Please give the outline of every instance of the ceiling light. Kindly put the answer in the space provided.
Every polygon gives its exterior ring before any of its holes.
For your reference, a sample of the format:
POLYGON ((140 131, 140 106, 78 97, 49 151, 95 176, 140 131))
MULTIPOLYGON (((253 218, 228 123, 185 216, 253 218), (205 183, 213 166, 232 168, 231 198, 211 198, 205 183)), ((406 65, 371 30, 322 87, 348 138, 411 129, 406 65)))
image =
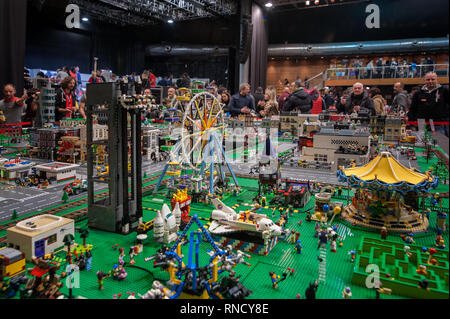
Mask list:
POLYGON ((87 22, 90 20, 86 17, 84 17, 83 16, 82 21, 87 22))
POLYGON ((265 7, 270 8, 273 6, 272 2, 269 2, 265 4, 265 7))
POLYGON ((174 22, 174 20, 170 19, 167 21, 169 24, 173 24, 174 22))
POLYGON ((308 6, 310 5, 310 1, 306 1, 305 3, 307 7, 308 6))

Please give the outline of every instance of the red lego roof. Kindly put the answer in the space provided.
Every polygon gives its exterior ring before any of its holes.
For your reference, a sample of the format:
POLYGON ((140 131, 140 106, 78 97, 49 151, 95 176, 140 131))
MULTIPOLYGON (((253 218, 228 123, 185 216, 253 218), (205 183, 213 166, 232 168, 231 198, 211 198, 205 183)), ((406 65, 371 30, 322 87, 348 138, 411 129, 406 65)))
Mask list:
POLYGON ((39 278, 43 276, 48 273, 48 269, 42 269, 36 266, 35 266, 31 273, 32 276, 39 277, 39 278))

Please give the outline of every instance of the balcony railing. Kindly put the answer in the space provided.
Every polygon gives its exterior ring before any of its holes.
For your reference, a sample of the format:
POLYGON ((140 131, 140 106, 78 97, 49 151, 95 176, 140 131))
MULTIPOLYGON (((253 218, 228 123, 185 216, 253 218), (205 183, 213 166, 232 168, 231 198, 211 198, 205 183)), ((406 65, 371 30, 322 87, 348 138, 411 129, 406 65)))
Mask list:
POLYGON ((356 67, 348 68, 332 68, 325 71, 324 78, 327 80, 338 80, 361 79, 381 79, 404 78, 420 78, 424 77, 426 73, 433 71, 440 77, 449 77, 449 64, 425 64, 423 65, 412 65, 390 66, 377 67, 376 65, 372 68, 363 67, 355 68, 356 67))

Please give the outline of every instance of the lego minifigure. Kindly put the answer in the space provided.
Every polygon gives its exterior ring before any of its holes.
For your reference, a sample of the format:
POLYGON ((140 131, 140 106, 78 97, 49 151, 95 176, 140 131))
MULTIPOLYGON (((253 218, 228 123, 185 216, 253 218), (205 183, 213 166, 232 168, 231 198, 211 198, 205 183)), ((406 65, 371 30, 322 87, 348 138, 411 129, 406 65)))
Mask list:
POLYGON ((72 264, 73 262, 73 255, 70 251, 66 256, 66 260, 68 264, 72 264))
POLYGON ((437 193, 431 198, 433 198, 431 202, 431 204, 433 207, 441 203, 441 200, 440 195, 441 194, 437 193))
POLYGON ((347 253, 350 255, 351 255, 351 262, 353 263, 355 261, 356 255, 356 250, 353 250, 347 253))
POLYGON ((296 250, 297 254, 301 254, 302 252, 303 245, 302 247, 301 242, 300 240, 297 240, 294 248, 296 250))
POLYGON ((349 287, 345 287, 342 292, 342 295, 343 299, 350 299, 352 297, 351 288, 349 287))
POLYGON ((437 243, 437 248, 441 249, 445 249, 446 246, 445 243, 444 239, 441 239, 439 243, 438 245, 437 243))
POLYGON ((386 240, 388 233, 387 227, 383 226, 380 231, 381 238, 382 240, 386 240))
POLYGON ((427 289, 425 290, 430 291, 429 285, 429 281, 426 279, 421 280, 418 284, 418 288, 421 289, 427 289))
POLYGON ((310 283, 310 284, 307 289, 306 288, 305 295, 306 299, 316 299, 316 291, 317 293, 318 284, 317 279, 314 283, 310 283))
POLYGON ((307 212, 306 219, 307 222, 310 222, 311 220, 311 213, 309 212, 307 212))
POLYGON ((429 208, 427 208, 425 212, 425 216, 427 217, 428 220, 430 217, 431 209, 429 208))
POLYGON ((265 196, 264 195, 261 199, 261 206, 263 207, 267 206, 267 200, 265 196))
POLYGON ((280 277, 276 275, 272 270, 270 273, 269 271, 269 275, 271 279, 272 283, 272 287, 275 289, 279 288, 278 287, 278 280, 280 277))
POLYGON ((405 254, 406 254, 408 258, 412 255, 410 252, 410 246, 405 246, 404 248, 405 254))
POLYGON ((335 252, 337 251, 336 248, 337 244, 335 240, 333 240, 330 244, 330 246, 331 252, 335 252))
POLYGON ((429 264, 433 265, 437 265, 438 263, 436 259, 432 258, 429 263, 429 264))
POLYGON ((113 267, 113 279, 118 280, 120 281, 125 279, 127 276, 127 274, 123 266, 121 265, 115 264, 113 267))
POLYGON ((315 232, 314 237, 318 238, 319 234, 321 230, 320 223, 316 222, 315 227, 315 232))
POLYGON ((86 271, 88 271, 92 269, 92 252, 91 254, 90 250, 86 250, 85 259, 86 257, 86 271))
POLYGON ((417 274, 426 276, 427 274, 427 267, 424 265, 419 265, 418 269, 416 271, 417 274))
POLYGON ((433 247, 429 249, 428 252, 429 255, 427 263, 430 264, 431 264, 432 256, 437 253, 437 250, 433 247))
MULTIPOLYGON (((441 245, 441 241, 443 241, 442 233, 442 229, 441 228, 437 228, 437 236, 435 238, 436 245, 439 249, 440 248, 439 246, 441 245)), ((444 246, 445 248, 445 245, 444 246)))
POLYGON ((134 257, 138 254, 139 248, 138 246, 133 246, 131 247, 130 248, 129 253, 130 257, 130 261, 129 263, 130 265, 134 265, 135 262, 134 257))
POLYGON ((414 234, 412 233, 408 233, 404 240, 405 240, 406 245, 407 244, 411 244, 415 243, 414 238, 413 240, 414 234))
POLYGON ((110 277, 110 275, 108 274, 103 273, 105 272, 99 271, 97 273, 97 280, 98 278, 97 282, 99 286, 98 290, 104 290, 103 284, 103 280, 106 278, 110 277))
POLYGON ((321 248, 325 246, 326 248, 328 239, 327 236, 327 234, 325 230, 322 230, 319 235, 319 238, 318 245, 317 249, 321 248))
POLYGON ((119 249, 119 264, 123 265, 124 263, 124 255, 125 257, 124 249, 125 248, 121 247, 119 249))
POLYGON ((295 235, 295 231, 293 230, 291 230, 290 235, 288 239, 288 242, 292 244, 294 244, 296 242, 295 235))

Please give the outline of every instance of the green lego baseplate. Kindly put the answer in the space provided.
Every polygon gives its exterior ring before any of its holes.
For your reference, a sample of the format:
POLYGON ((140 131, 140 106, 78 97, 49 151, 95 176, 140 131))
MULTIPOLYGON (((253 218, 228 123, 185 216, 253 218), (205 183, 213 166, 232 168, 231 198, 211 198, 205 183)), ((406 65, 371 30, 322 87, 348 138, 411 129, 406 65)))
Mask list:
MULTIPOLYGON (((315 229, 315 222, 307 222, 305 211, 314 206, 313 197, 305 208, 295 210, 289 218, 287 228, 300 233, 300 240, 303 247, 301 254, 297 254, 292 243, 281 239, 267 256, 251 254, 251 258, 246 259, 252 266, 238 265, 234 269, 240 277, 241 283, 254 293, 248 299, 287 299, 304 298, 306 288, 318 278, 320 252, 318 248, 318 239, 314 237, 315 229), (280 278, 289 268, 294 270, 286 279, 278 284, 278 288, 274 289, 268 272, 274 271, 280 278)), ((136 244, 136 232, 125 235, 111 233, 90 229, 87 244, 92 245, 92 269, 88 271, 84 270, 80 272, 79 288, 73 289, 73 295, 91 299, 127 298, 132 292, 136 296, 145 294, 151 287, 154 280, 159 280, 164 284, 169 278, 169 274, 154 267, 152 262, 145 262, 144 258, 154 255, 162 245, 153 241, 153 231, 149 231, 143 246, 143 252, 135 257, 135 267, 125 266, 128 276, 121 282, 108 277, 104 281, 104 290, 98 290, 96 272, 100 270, 106 273, 112 270, 113 265, 118 263, 118 247, 125 248, 125 262, 129 262, 128 252, 130 247, 136 244)), ((336 252, 331 252, 329 243, 326 252, 326 282, 320 282, 316 295, 318 299, 342 299, 342 289, 350 286, 353 299, 375 299, 375 291, 355 282, 355 275, 364 275, 364 269, 358 267, 370 252, 364 251, 371 245, 375 247, 383 244, 378 235, 342 223, 337 217, 333 223, 336 227, 339 238, 336 252), (356 261, 352 262, 348 252, 354 249, 359 250, 356 261)), ((373 262, 378 262, 381 269, 387 268, 396 280, 411 277, 415 284, 393 286, 391 295, 382 295, 381 299, 425 298, 432 295, 407 295, 404 290, 411 290, 411 294, 418 290, 417 285, 418 280, 404 271, 404 260, 398 260, 398 273, 405 272, 402 276, 397 275, 394 265, 384 265, 380 257, 373 262)), ((235 206, 237 212, 249 209, 257 192, 244 188, 243 192, 236 195, 226 194, 222 202, 231 207, 235 206)), ((155 216, 155 210, 161 209, 163 203, 170 204, 170 199, 164 196, 165 192, 163 188, 158 195, 147 196, 143 198, 144 214, 144 221, 151 221, 155 216)), ((423 246, 428 248, 434 247, 435 229, 435 212, 431 212, 430 232, 414 238, 416 242, 410 250, 423 260, 428 255, 416 252, 423 246)), ((213 206, 203 203, 192 203, 190 216, 197 214, 205 226, 208 222, 213 206)), ((448 263, 443 262, 438 271, 431 267, 433 272, 430 278, 439 283, 440 287, 447 287, 446 295, 448 298, 448 263)), ((399 254, 403 249, 403 240, 397 235, 388 235, 387 241, 391 244, 384 249, 390 249, 399 254)), ((206 242, 200 244, 200 266, 206 265, 210 257, 206 252, 212 247, 206 242)), ((280 217, 280 211, 287 207, 276 207, 275 216, 271 217, 273 207, 266 207, 259 211, 275 221, 280 217)), ((56 258, 62 262, 60 271, 65 270, 65 251, 57 254, 56 258)), ((440 262, 448 253, 448 248, 438 253, 440 262)), ((87 220, 83 220, 75 225, 82 228, 87 227, 87 220)), ((82 238, 76 232, 76 244, 82 245, 82 238)), ((62 293, 68 295, 68 290, 63 279, 62 293)), ((239 179, 253 187, 254 180, 239 179)), ((445 245, 449 246, 448 231, 444 236, 445 245)), ((271 201, 273 194, 266 194, 267 201, 271 201)), ((183 250, 186 259, 188 253, 186 245, 183 250)), ((421 294, 434 293, 432 289, 428 292, 422 291, 421 294)), ((383 250, 373 249, 374 255, 383 250)), ((219 280, 228 274, 224 273, 219 276, 219 280)), ((198 227, 194 226, 190 231, 195 231, 198 227)), ((433 294, 432 298, 441 298, 433 294)), ((412 264, 410 271, 415 270, 412 264)))
MULTIPOLYGON (((428 255, 422 251, 422 247, 430 248, 435 247, 436 225, 436 211, 430 213, 430 224, 428 232, 419 234, 414 237, 415 245, 410 245, 412 256, 408 264, 404 257, 404 241, 397 235, 389 234, 386 241, 381 240, 379 234, 363 228, 343 223, 337 216, 333 222, 336 227, 339 238, 336 252, 331 252, 329 243, 326 249, 326 273, 325 282, 320 282, 316 295, 318 299, 341 299, 344 287, 351 287, 352 299, 375 299, 375 291, 364 286, 364 279, 370 274, 365 272, 365 262, 372 262, 378 265, 382 273, 390 273, 395 280, 383 281, 386 288, 391 287, 392 295, 381 294, 381 299, 430 298, 449 297, 448 288, 448 275, 449 271, 448 254, 449 237, 448 231, 443 235, 446 248, 435 255, 439 262, 438 266, 426 265, 429 270, 430 291, 417 288, 417 283, 422 277, 414 275, 419 262, 426 263, 428 255), (356 260, 352 262, 349 253, 357 249, 356 260)), ((300 233, 300 240, 303 247, 301 254, 297 254, 293 244, 281 239, 267 257, 251 253, 251 258, 246 259, 252 266, 238 265, 234 269, 240 277, 241 283, 254 293, 248 299, 287 299, 304 298, 306 288, 319 277, 320 252, 315 234, 315 222, 307 222, 305 212, 314 207, 315 201, 313 196, 304 208, 296 208, 292 213, 286 227, 300 233), (289 272, 288 268, 294 271, 274 289, 269 274, 272 270, 279 277, 285 272, 289 272)), ((90 229, 86 243, 92 246, 92 269, 80 271, 79 288, 73 288, 73 295, 91 299, 126 298, 133 293, 137 296, 145 294, 151 287, 155 279, 165 283, 169 278, 169 274, 154 267, 152 262, 145 262, 144 258, 154 255, 162 245, 153 241, 153 231, 148 231, 148 236, 143 245, 143 251, 135 257, 135 267, 130 267, 128 252, 130 247, 136 245, 136 232, 125 235, 111 233, 90 229), (127 276, 125 280, 119 281, 107 277, 104 281, 104 290, 98 290, 96 272, 101 270, 107 274, 118 261, 119 254, 118 247, 124 247, 127 276)), ((225 194, 222 201, 230 207, 235 207, 236 212, 247 210, 257 194, 259 180, 237 177, 242 190, 239 194, 225 194)), ((149 194, 143 198, 144 222, 154 220, 156 210, 160 210, 164 202, 170 206, 170 198, 165 197, 166 190, 163 186, 157 195, 149 194)), ((214 206, 203 203, 192 203, 190 216, 196 214, 204 225, 207 224, 214 206)), ((268 215, 275 222, 288 207, 269 206, 257 212, 268 215), (271 215, 275 207, 275 216, 271 215)), ((205 265, 210 258, 206 251, 212 248, 207 242, 201 242, 200 247, 200 266, 205 265)), ((65 252, 61 251, 55 255, 55 261, 61 262, 59 273, 65 270, 65 252)), ((422 172, 432 165, 433 157, 429 163, 418 156, 418 163, 422 172)), ((343 190, 341 197, 332 199, 346 203, 347 190, 343 190)), ((86 204, 56 213, 62 215, 70 211, 85 208, 86 204)), ((76 227, 87 228, 87 219, 76 222, 76 227)), ((77 231, 75 240, 78 245, 82 245, 83 240, 77 231)), ((62 294, 68 295, 67 283, 63 280, 62 294)), ((443 198, 442 206, 448 209, 448 198, 443 198)), ((265 194, 268 204, 273 197, 273 194, 265 194)), ((448 189, 448 185, 440 185, 437 191, 448 189)), ((182 252, 187 257, 187 245, 182 252)), ((219 276, 219 280, 228 274, 224 273, 219 276)), ((0 235, 4 234, 6 230, 1 230, 0 235)), ((27 267, 34 266, 27 262, 27 267)), ((195 226, 190 230, 198 230, 195 226)), ((157 182, 153 181, 143 186, 157 182)))

